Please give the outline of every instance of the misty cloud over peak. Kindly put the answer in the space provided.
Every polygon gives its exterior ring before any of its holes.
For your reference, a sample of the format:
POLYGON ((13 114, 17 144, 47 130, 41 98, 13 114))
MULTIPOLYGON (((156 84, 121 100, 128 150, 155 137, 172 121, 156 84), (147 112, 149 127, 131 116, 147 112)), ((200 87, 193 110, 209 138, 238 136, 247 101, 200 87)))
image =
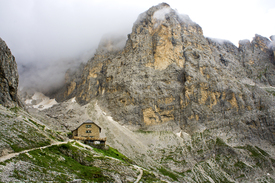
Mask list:
POLYGON ((103 35, 103 37, 101 39, 97 50, 99 51, 108 52, 114 51, 118 51, 122 50, 125 46, 126 42, 126 38, 127 34, 123 35, 117 32, 118 33, 110 33, 103 35))
POLYGON ((231 41, 223 39, 216 38, 206 37, 209 39, 214 42, 219 44, 223 44, 228 43, 233 44, 231 41))
POLYGON ((2 38, 6 41, 16 58, 20 77, 20 87, 35 87, 44 92, 52 88, 57 88, 63 83, 66 70, 70 68, 73 69, 83 62, 87 62, 94 54, 99 45, 106 50, 108 41, 111 43, 107 49, 119 50, 123 48, 125 44, 127 34, 131 32, 132 26, 138 15, 143 10, 136 9, 136 13, 123 7, 116 7, 114 2, 106 2, 83 0, 58 0, 60 1, 50 0, 45 1, 39 0, 28 0, 24 1, 14 0, 10 0, 1 4, 0 11, 0 20, 5 26, 0 26, 0 33, 2 38))
POLYGON ((271 36, 270 37, 271 42, 269 46, 274 52, 275 50, 275 35, 273 35, 271 36))
POLYGON ((158 10, 154 13, 153 18, 161 21, 165 20, 165 16, 171 12, 171 8, 169 7, 165 7, 163 8, 158 10))

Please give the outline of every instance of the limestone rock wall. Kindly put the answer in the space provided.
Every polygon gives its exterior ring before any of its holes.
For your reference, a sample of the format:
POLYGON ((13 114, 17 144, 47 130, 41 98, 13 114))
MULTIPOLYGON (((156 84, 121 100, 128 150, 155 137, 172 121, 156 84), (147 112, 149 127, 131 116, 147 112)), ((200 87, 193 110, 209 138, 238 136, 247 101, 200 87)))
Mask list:
POLYGON ((188 16, 180 15, 166 4, 162 3, 151 8, 139 16, 133 27, 132 32, 128 37, 125 47, 121 51, 109 49, 107 53, 99 48, 95 56, 81 69, 68 79, 65 91, 56 95, 58 100, 64 100, 75 96, 79 103, 84 104, 97 97, 101 106, 105 108, 117 121, 138 129, 155 130, 183 130, 190 133, 207 128, 233 127, 237 129, 244 124, 246 126, 241 128, 248 138, 255 134, 261 138, 268 139, 274 142, 274 102, 271 95, 263 87, 274 87, 274 74, 275 70, 273 52, 269 47, 270 41, 266 38, 256 35, 252 42, 241 40, 239 48, 229 42, 221 42, 210 39, 204 37, 201 27, 190 20, 188 16))
POLYGON ((16 104, 21 106, 20 99, 19 101, 17 93, 18 81, 18 76, 17 65, 15 59, 10 50, 4 41, 0 38, 0 90, 1 88, 0 97, 0 103, 4 106, 12 106, 16 104))

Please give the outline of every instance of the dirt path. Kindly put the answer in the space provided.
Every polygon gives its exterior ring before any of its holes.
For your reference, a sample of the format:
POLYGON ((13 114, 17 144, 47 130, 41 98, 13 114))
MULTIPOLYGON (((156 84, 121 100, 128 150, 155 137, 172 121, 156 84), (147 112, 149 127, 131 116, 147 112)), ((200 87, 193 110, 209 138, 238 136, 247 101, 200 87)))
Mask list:
POLYGON ((0 157, 0 162, 3 162, 14 157, 19 155, 23 153, 26 153, 33 150, 39 149, 43 149, 54 145, 58 145, 67 143, 70 141, 66 141, 64 142, 56 142, 46 146, 34 148, 30 149, 15 153, 13 153, 0 157))
POLYGON ((143 173, 143 172, 142 168, 135 165, 133 166, 136 168, 140 171, 140 173, 137 178, 137 180, 133 183, 138 183, 142 177, 143 173))

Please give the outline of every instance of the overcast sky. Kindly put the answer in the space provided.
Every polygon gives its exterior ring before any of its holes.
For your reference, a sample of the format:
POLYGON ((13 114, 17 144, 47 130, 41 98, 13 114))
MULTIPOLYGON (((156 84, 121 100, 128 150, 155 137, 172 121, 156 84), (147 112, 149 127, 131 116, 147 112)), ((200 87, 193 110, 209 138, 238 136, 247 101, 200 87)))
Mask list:
MULTIPOLYGON (((28 71, 30 79, 26 80, 27 75, 21 76, 20 82, 32 82, 33 73, 42 79, 46 77, 48 82, 56 79, 48 77, 50 69, 54 73, 59 72, 62 81, 64 70, 60 71, 57 67, 61 68, 63 63, 67 63, 72 60, 78 59, 87 60, 96 48, 102 36, 113 32, 127 36, 131 31, 132 26, 139 14, 145 11, 154 5, 161 3, 163 1, 149 0, 129 1, 119 0, 29 0, 0 0, 0 37, 7 43, 16 59, 19 70, 22 74, 24 66, 32 65, 32 68, 36 68, 39 72, 28 71)), ((251 40, 255 34, 259 34, 263 36, 268 37, 275 34, 275 0, 206 0, 168 0, 166 1, 173 9, 177 9, 180 14, 185 14, 189 15, 191 19, 202 27, 205 36, 209 37, 229 40, 238 46, 238 41, 242 39, 247 39, 251 40)))

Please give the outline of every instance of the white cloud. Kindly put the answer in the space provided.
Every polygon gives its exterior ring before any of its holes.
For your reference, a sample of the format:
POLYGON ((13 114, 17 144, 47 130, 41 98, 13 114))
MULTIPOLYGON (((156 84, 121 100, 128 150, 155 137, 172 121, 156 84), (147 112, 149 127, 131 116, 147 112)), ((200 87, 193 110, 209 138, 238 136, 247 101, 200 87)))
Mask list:
MULTIPOLYGON (((101 1, 79 0, 46 0, 28 0, 24 1, 20 0, 1 0, 0 13, 0 35, 2 39, 6 41, 16 59, 20 73, 20 85, 29 86, 37 86, 44 89, 53 86, 55 87, 64 81, 64 72, 71 66, 75 66, 75 62, 87 61, 89 56, 91 58, 103 35, 110 35, 110 32, 119 32, 118 37, 123 36, 126 38, 131 31, 132 26, 138 15, 142 10, 138 8, 132 9, 128 9, 124 6, 117 6, 115 2, 106 3, 101 1)), ((120 48, 124 43, 116 43, 120 48)))
POLYGON ((170 7, 165 7, 163 8, 158 10, 154 13, 153 18, 161 21, 165 20, 165 15, 170 13, 171 9, 170 7))

